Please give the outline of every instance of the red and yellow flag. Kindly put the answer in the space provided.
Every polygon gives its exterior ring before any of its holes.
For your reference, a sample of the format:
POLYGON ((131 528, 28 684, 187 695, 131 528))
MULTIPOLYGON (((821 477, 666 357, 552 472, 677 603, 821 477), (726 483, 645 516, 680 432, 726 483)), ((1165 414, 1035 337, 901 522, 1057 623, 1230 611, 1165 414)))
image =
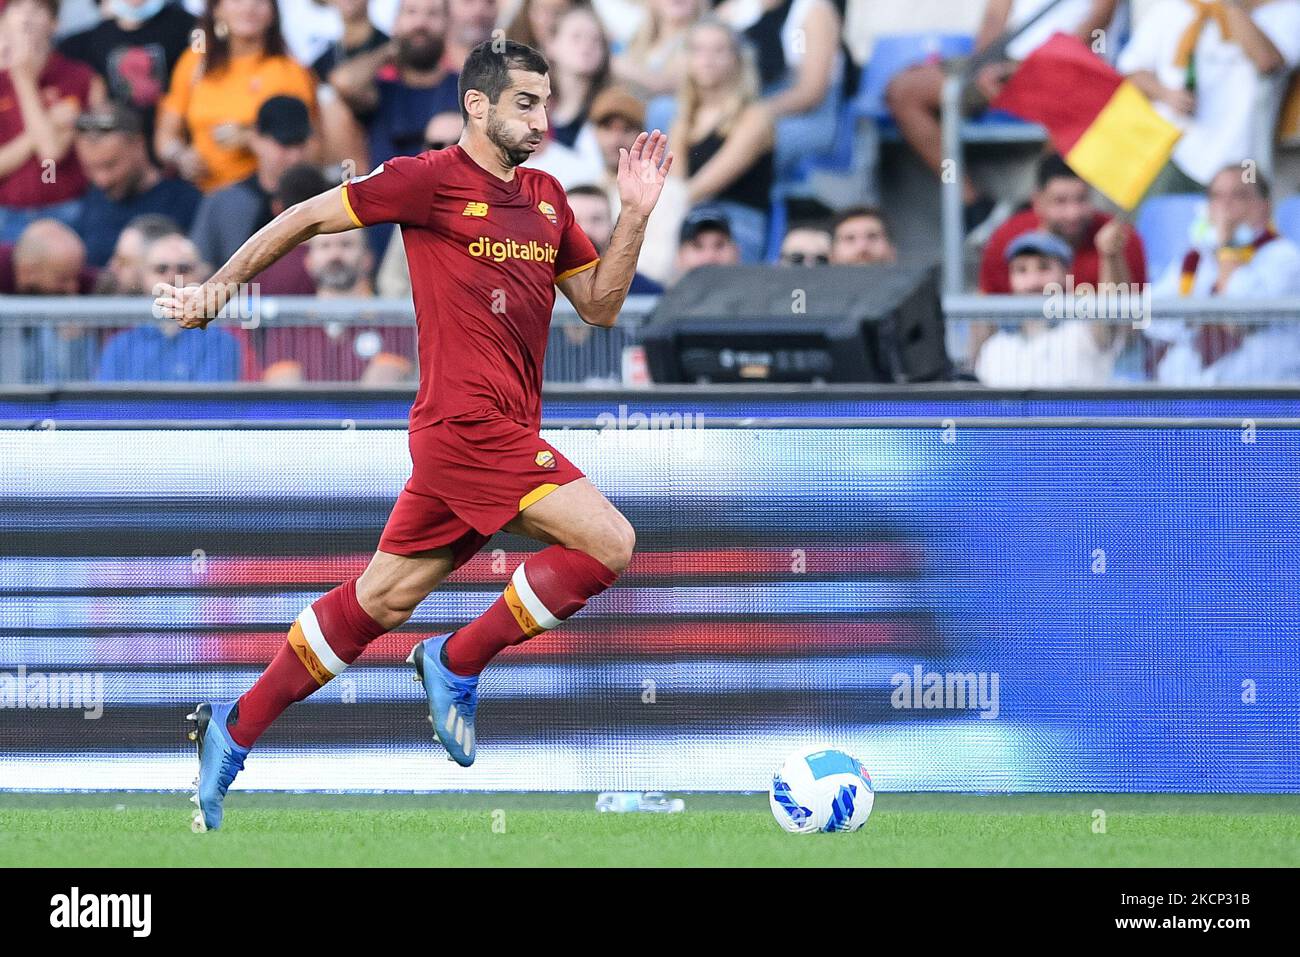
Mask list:
POLYGON ((990 105, 1045 127, 1056 150, 1084 180, 1127 211, 1135 208, 1170 157, 1182 131, 1161 116, 1137 88, 1097 56, 1078 38, 1058 32, 1026 58, 990 105))

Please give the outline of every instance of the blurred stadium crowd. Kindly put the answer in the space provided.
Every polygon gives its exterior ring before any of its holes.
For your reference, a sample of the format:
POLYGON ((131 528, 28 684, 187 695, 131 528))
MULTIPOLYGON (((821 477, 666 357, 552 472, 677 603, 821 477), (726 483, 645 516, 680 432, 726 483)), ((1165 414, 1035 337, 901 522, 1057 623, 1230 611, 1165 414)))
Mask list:
MULTIPOLYGON (((279 211, 393 156, 449 147, 461 134, 456 71, 470 48, 498 32, 542 49, 551 63, 550 139, 530 163, 556 176, 598 250, 608 243, 619 202, 613 176, 619 153, 643 129, 668 129, 678 160, 649 228, 632 293, 654 295, 700 264, 765 263, 786 267, 934 259, 933 247, 898 242, 907 207, 877 175, 883 143, 908 152, 936 187, 945 168, 938 113, 944 70, 956 58, 995 50, 968 90, 962 109, 986 143, 1028 144, 1026 188, 994 191, 970 175, 960 184, 974 283, 983 294, 1041 294, 1052 284, 1149 283, 1156 298, 1282 299, 1300 296, 1300 200, 1255 133, 1262 91, 1274 91, 1267 149, 1285 157, 1300 141, 1300 0, 1060 0, 987 0, 970 31, 972 3, 920 1, 911 13, 869 0, 297 0, 0 0, 0 293, 45 296, 146 294, 156 282, 200 282, 279 211), (1185 135, 1133 221, 1113 215, 1033 128, 988 108, 1015 65, 1056 31, 1076 35, 1132 81, 1185 135), (1004 37, 1041 15, 1027 30, 997 48, 1004 37)), ((331 327, 260 332, 214 327, 201 337, 154 324, 102 334, 30 329, 28 342, 43 358, 23 381, 408 381, 413 375, 413 329, 378 327, 345 343, 331 327)), ((1104 323, 981 325, 963 340, 965 366, 990 385, 1084 385, 1131 379, 1190 384, 1300 380, 1300 339, 1293 323, 1258 328, 1159 321, 1139 332, 1104 323)), ((403 248, 395 229, 375 228, 314 239, 257 278, 261 294, 356 300, 409 296, 403 248)))

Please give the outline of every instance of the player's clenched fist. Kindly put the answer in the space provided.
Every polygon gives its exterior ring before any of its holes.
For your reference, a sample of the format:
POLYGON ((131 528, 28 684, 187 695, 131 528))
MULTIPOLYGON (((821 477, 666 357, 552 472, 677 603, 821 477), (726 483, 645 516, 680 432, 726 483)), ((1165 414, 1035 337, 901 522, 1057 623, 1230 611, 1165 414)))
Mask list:
POLYGON ((174 320, 183 328, 203 328, 215 318, 225 304, 224 287, 207 283, 179 288, 162 282, 156 286, 153 313, 156 318, 174 320))

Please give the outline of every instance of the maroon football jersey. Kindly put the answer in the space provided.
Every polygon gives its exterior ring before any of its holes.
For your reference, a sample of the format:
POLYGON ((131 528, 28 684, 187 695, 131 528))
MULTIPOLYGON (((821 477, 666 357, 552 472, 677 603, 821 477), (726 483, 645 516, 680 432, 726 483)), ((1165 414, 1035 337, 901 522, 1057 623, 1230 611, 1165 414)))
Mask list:
POLYGON ((505 182, 482 168, 459 146, 390 160, 370 174, 347 182, 343 198, 356 224, 401 223, 417 320, 420 375, 418 394, 409 419, 412 432, 447 418, 465 418, 493 411, 534 429, 540 425, 543 360, 556 293, 554 283, 597 264, 597 250, 575 222, 562 187, 554 177, 536 169, 517 167, 513 181, 505 182))

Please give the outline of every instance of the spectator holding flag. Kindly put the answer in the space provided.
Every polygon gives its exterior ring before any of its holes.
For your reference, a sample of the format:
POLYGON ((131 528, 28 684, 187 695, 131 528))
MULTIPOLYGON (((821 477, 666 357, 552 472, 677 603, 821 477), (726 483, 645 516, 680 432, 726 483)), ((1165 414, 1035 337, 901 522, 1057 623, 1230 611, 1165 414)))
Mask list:
POLYGON ((1260 84, 1265 77, 1300 65, 1300 0, 1232 0, 1228 2, 1200 2, 1196 0, 1160 0, 1138 20, 1132 39, 1119 58, 1117 66, 1155 105, 1159 113, 1184 131, 1171 160, 1152 188, 1152 193, 1197 192, 1209 185, 1217 172, 1229 163, 1255 154, 1260 145, 1252 136, 1260 84))
POLYGON ((1144 247, 1140 238, 1131 227, 1096 208, 1089 185, 1057 155, 1051 153, 1039 162, 1036 177, 1037 186, 1029 209, 1016 214, 993 233, 984 250, 980 268, 979 289, 984 294, 1007 294, 1011 292, 1009 269, 1005 254, 1009 244, 1017 237, 1029 232, 1046 231, 1063 240, 1073 251, 1073 259, 1066 265, 1076 284, 1123 283, 1144 283, 1147 279, 1144 247))

